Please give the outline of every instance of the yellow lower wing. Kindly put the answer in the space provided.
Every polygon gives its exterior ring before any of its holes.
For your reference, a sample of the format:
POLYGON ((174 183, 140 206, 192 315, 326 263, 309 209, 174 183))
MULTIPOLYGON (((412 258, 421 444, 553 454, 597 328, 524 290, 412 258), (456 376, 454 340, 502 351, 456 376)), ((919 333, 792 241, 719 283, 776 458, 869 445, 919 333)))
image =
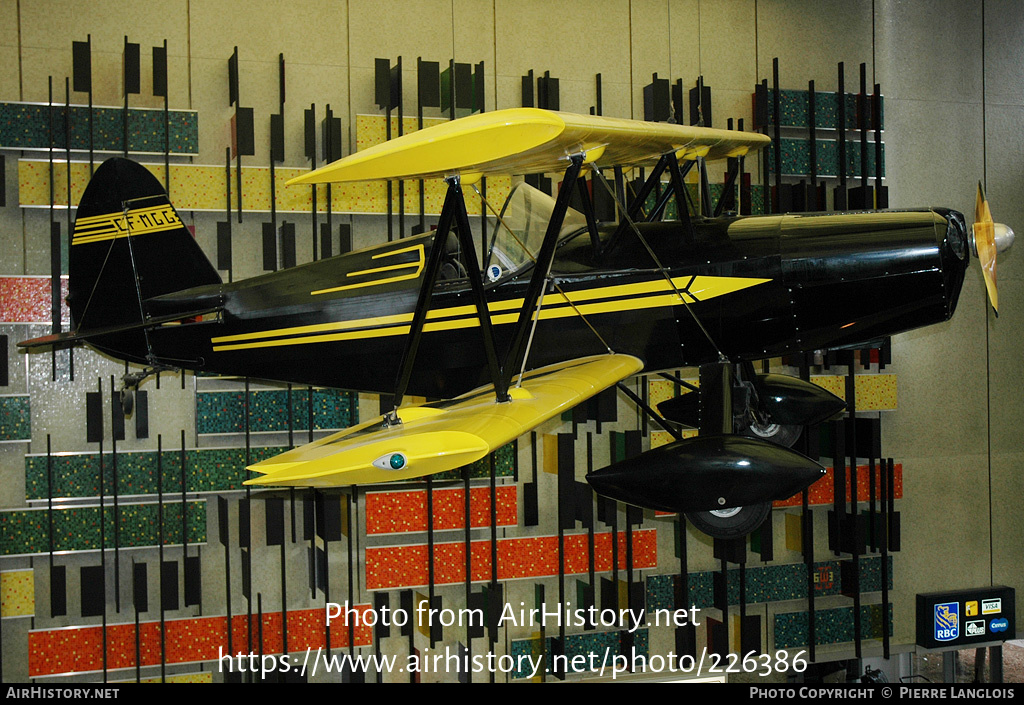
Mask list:
POLYGON ((492 386, 481 388, 449 402, 400 409, 401 424, 385 427, 380 418, 354 427, 256 464, 248 468, 264 475, 245 481, 247 485, 331 487, 405 480, 456 469, 473 462, 612 385, 639 372, 644 367, 640 359, 627 355, 610 354, 568 361, 536 370, 527 375, 521 385, 510 390, 512 401, 496 404, 492 386))

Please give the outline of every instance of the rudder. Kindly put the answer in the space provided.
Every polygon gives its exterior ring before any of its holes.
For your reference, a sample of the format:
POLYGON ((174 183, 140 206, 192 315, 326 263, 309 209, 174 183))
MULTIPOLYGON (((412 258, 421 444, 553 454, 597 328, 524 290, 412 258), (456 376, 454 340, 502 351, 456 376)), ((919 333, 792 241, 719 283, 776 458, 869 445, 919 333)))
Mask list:
MULTIPOLYGON (((146 299, 197 286, 222 283, 220 277, 178 215, 159 181, 145 166, 124 158, 112 158, 100 165, 87 186, 79 205, 70 248, 68 301, 74 329, 81 336, 114 328, 141 325, 148 319, 146 299)), ((102 335, 90 342, 99 348, 123 357, 145 362, 151 357, 145 330, 138 329, 102 335)))

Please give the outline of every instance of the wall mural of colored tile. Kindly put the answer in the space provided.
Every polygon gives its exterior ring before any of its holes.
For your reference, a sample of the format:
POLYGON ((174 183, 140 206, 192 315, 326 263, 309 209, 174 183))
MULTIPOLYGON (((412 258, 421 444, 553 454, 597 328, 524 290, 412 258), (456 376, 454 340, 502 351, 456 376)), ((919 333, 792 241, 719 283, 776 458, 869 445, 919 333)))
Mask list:
MULTIPOLYGON (((74 150, 89 150, 90 146, 97 151, 124 152, 124 108, 92 106, 91 116, 89 106, 77 105, 52 105, 33 103, 0 102, 0 147, 8 149, 45 150, 52 148, 62 151, 67 148, 66 133, 70 131, 70 147, 74 150), (66 117, 68 121, 68 130, 64 129, 66 117)), ((133 153, 163 154, 166 144, 172 154, 198 154, 198 111, 171 109, 166 115, 169 130, 165 130, 165 115, 162 109, 128 108, 128 150, 133 153)))
MULTIPOLYGON (((779 89, 780 117, 780 125, 784 127, 796 127, 805 128, 809 127, 809 114, 810 92, 806 90, 797 90, 779 89)), ((833 92, 815 91, 815 124, 817 128, 834 129, 839 128, 839 116, 840 94, 833 92)), ((858 129, 858 93, 845 93, 845 123, 848 130, 858 129)), ((769 124, 774 124, 772 108, 774 97, 774 89, 768 88, 767 95, 769 110, 769 124)), ((867 129, 874 129, 870 101, 865 118, 867 129)), ((884 130, 884 97, 881 97, 880 125, 884 130)), ((873 96, 869 95, 869 100, 873 102, 873 96)))
MULTIPOLYGON (((789 176, 805 176, 810 174, 810 140, 793 138, 782 138, 781 164, 782 174, 789 176)), ((848 176, 859 176, 862 172, 862 163, 866 163, 868 176, 875 178, 875 143, 869 143, 865 162, 862 162, 861 143, 853 141, 846 141, 845 172, 848 176)), ((835 141, 825 140, 816 140, 816 152, 815 159, 818 177, 838 176, 840 167, 839 150, 835 141)), ((769 165, 774 165, 774 143, 767 148, 769 165)), ((882 144, 882 176, 885 176, 885 150, 882 144)))
MULTIPOLYGON (((428 552, 426 544, 388 547, 367 547, 366 552, 366 585, 369 590, 424 586, 428 583, 428 552)), ((557 535, 539 537, 498 539, 498 580, 549 577, 559 574, 559 544, 557 535)), ((439 585, 465 582, 465 543, 434 543, 434 583, 439 585)), ((588 535, 584 534, 566 535, 564 546, 565 574, 583 574, 589 571, 588 535)), ((632 531, 634 569, 652 568, 657 565, 656 529, 632 531)), ((472 581, 485 581, 491 578, 491 542, 487 540, 471 542, 472 581)), ((612 570, 611 532, 595 534, 594 568, 600 573, 612 570)), ((620 569, 625 569, 626 533, 621 531, 618 535, 618 560, 620 569)))
MULTIPOLYGON (((28 500, 40 500, 49 498, 99 497, 100 459, 98 453, 53 453, 49 458, 44 454, 25 455, 26 496, 28 500)), ((159 465, 156 451, 129 451, 116 454, 103 453, 104 494, 109 497, 114 494, 116 485, 118 495, 152 495, 158 492, 158 467, 162 470, 162 491, 169 496, 181 492, 181 450, 163 450, 159 465)), ((253 474, 246 469, 247 452, 245 448, 204 448, 185 450, 186 472, 185 483, 187 492, 218 492, 244 489, 242 483, 253 474)), ((252 464, 287 451, 283 446, 251 446, 248 451, 248 463, 252 464)))
MULTIPOLYGON (((512 640, 510 652, 518 668, 510 672, 510 677, 517 680, 531 677, 531 672, 525 669, 528 655, 536 664, 536 659, 543 655, 545 660, 539 668, 549 675, 559 670, 569 674, 576 674, 599 670, 602 664, 608 664, 631 646, 633 651, 629 653, 630 657, 645 658, 649 655, 649 630, 638 629, 630 635, 621 631, 606 631, 577 634, 567 634, 560 650, 556 646, 554 637, 546 637, 543 641, 539 639, 512 640)), ((566 619, 574 619, 573 614, 566 619)))
MULTIPOLYGON (((371 535, 423 532, 427 529, 427 494, 424 489, 395 492, 370 492, 365 497, 366 534, 371 535)), ((463 529, 465 525, 465 491, 461 489, 441 489, 433 491, 433 529, 437 531, 463 529)), ((491 493, 489 487, 475 487, 470 489, 470 525, 475 528, 491 526, 491 493)), ((497 522, 499 526, 517 526, 517 485, 507 485, 496 488, 497 522)))
MULTIPOLYGON (((311 405, 308 388, 298 388, 291 391, 291 421, 293 431, 308 430, 310 410, 313 416, 313 429, 318 430, 332 430, 344 428, 357 424, 359 419, 357 394, 334 389, 314 389, 311 405)), ((196 394, 197 432, 201 434, 242 433, 246 431, 245 391, 201 391, 196 394)), ((248 417, 249 432, 287 431, 289 426, 288 390, 257 390, 249 392, 248 417)))
POLYGON ((31 440, 31 424, 30 397, 26 395, 5 395, 0 397, 0 442, 7 441, 31 440))
MULTIPOLYGON (((98 672, 103 669, 103 626, 90 626, 30 631, 28 644, 29 676, 34 677, 62 674, 98 672)), ((165 662, 171 664, 217 661, 221 647, 226 644, 227 618, 222 616, 169 620, 165 622, 165 662)), ((259 644, 260 617, 244 615, 232 616, 231 633, 233 645, 248 644, 251 633, 254 644, 253 653, 280 653, 283 645, 281 612, 262 614, 263 644, 259 644)), ((292 652, 321 648, 326 645, 323 608, 288 611, 288 649, 292 652)), ((107 625, 106 640, 107 670, 135 668, 136 632, 134 624, 107 625)), ((141 622, 138 632, 140 663, 143 667, 161 664, 161 630, 159 621, 141 622)), ((330 626, 330 638, 333 649, 349 645, 349 632, 342 620, 335 620, 330 626)), ((372 628, 361 623, 353 632, 354 645, 363 647, 372 643, 372 628)), ((357 605, 355 609, 365 612, 371 605, 357 605)))
POLYGON ((35 615, 35 583, 33 570, 9 570, 0 572, 0 618, 26 617, 35 615))
MULTIPOLYGON (((807 599, 807 571, 805 563, 750 567, 746 569, 746 600, 750 604, 807 599)), ((714 606, 714 577, 718 571, 704 571, 688 574, 689 605, 675 605, 675 586, 680 576, 671 574, 648 576, 646 590, 648 610, 687 608, 694 606, 702 609, 714 606)), ((814 563, 815 597, 825 597, 843 594, 839 560, 814 563)), ((875 592, 881 590, 881 557, 862 557, 859 562, 862 592, 875 592)), ((740 569, 728 570, 728 597, 730 605, 738 605, 740 592, 740 569)), ((893 569, 891 555, 888 560, 888 590, 893 588, 893 569)))
MULTIPOLYGON (((51 513, 46 509, 0 511, 0 556, 41 554, 50 552, 97 550, 101 547, 100 507, 94 506, 54 509, 51 513), (53 542, 50 546, 51 522, 53 542)), ((103 509, 102 544, 108 548, 130 548, 156 546, 160 540, 160 507, 156 504, 133 505, 127 503, 116 508, 108 504, 103 509)), ((206 501, 187 502, 185 531, 189 544, 206 543, 206 501)), ((163 541, 165 545, 182 544, 182 519, 180 502, 165 502, 162 509, 163 521, 163 541)))
MULTIPOLYGON (((52 321, 51 312, 52 301, 51 292, 51 278, 47 276, 26 276, 0 276, 0 323, 41 323, 49 325, 52 321)), ((70 321, 70 311, 66 304, 66 299, 68 292, 68 279, 66 275, 61 275, 61 322, 68 325, 70 321)))
MULTIPOLYGON (((855 639, 854 609, 849 607, 814 611, 815 641, 817 645, 851 642, 855 639)), ((774 614, 774 644, 776 649, 787 649, 807 646, 809 642, 808 621, 809 612, 774 614)), ((881 604, 861 606, 860 612, 861 628, 861 636, 865 639, 881 639, 883 635, 883 612, 881 604)), ((893 621, 892 604, 886 606, 888 614, 888 636, 893 636, 893 621)))

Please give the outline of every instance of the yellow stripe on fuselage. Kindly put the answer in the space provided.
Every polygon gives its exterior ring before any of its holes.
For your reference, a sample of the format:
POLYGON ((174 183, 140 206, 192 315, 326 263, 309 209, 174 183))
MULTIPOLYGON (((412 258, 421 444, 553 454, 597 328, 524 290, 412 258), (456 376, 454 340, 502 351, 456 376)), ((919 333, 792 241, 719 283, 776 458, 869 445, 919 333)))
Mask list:
POLYGON ((76 219, 72 245, 79 245, 108 240, 174 230, 184 227, 172 206, 167 204, 147 208, 131 209, 126 212, 115 212, 76 219))
MULTIPOLYGON (((769 279, 732 277, 688 276, 672 279, 672 288, 663 277, 642 282, 544 295, 539 320, 567 318, 577 315, 592 315, 675 306, 682 304, 676 290, 690 303, 713 298, 769 281, 769 279)), ((212 338, 214 352, 341 341, 409 334, 413 315, 406 313, 238 334, 212 338)), ((424 332, 431 332, 478 327, 479 322, 474 305, 464 305, 428 311, 424 332)), ((488 303, 492 325, 510 324, 517 320, 524 299, 519 298, 488 303)))

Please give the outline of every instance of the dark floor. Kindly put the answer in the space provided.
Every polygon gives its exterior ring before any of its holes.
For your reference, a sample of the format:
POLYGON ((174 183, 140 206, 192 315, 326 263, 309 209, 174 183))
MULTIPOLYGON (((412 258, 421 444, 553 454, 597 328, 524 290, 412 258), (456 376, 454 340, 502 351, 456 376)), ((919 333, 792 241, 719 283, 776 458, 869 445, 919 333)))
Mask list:
MULTIPOLYGON (((987 649, 980 651, 981 661, 979 670, 979 651, 974 649, 965 649, 953 653, 957 654, 956 683, 991 682, 991 651, 987 649)), ((1003 683, 1024 683, 1024 641, 1011 641, 1005 643, 1002 650, 1003 674, 1003 683)), ((944 682, 943 671, 943 653, 934 653, 914 657, 914 668, 915 676, 911 682, 944 682)))

